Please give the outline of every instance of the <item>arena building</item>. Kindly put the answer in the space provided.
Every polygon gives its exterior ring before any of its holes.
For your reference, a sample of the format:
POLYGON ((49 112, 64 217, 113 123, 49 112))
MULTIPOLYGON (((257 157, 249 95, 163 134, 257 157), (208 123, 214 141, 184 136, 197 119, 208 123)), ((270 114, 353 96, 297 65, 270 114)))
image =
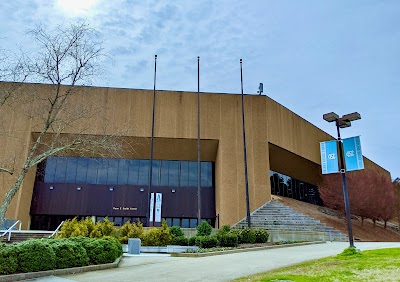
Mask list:
MULTIPOLYGON (((21 220, 24 228, 54 230, 61 221, 68 218, 89 216, 101 221, 106 216, 117 225, 140 219, 147 226, 150 206, 149 195, 153 193, 162 193, 161 217, 171 225, 179 225, 183 227, 196 227, 198 220, 198 169, 197 155, 198 113, 197 93, 177 91, 156 91, 154 129, 154 151, 152 165, 152 184, 149 188, 149 180, 152 126, 153 90, 125 89, 97 87, 77 87, 62 115, 69 116, 70 124, 61 130, 53 129, 43 137, 43 147, 55 133, 62 139, 84 134, 95 139, 105 136, 110 140, 115 140, 117 150, 110 151, 103 149, 99 151, 83 150, 79 152, 63 151, 47 158, 28 171, 21 188, 8 209, 5 217, 21 220)), ((317 187, 321 177, 319 142, 334 138, 270 98, 263 95, 245 95, 244 102, 250 212, 270 201, 272 193, 321 205, 317 187)), ((207 220, 216 227, 235 224, 246 216, 246 199, 242 121, 241 95, 200 92, 201 218, 207 220)), ((13 97, 30 97, 34 92, 36 96, 27 103, 19 102, 1 108, 0 164, 4 165, 12 163, 13 168, 21 167, 34 140, 41 131, 41 115, 34 115, 47 95, 51 94, 55 86, 39 84, 25 84, 13 97)), ((0 199, 15 181, 15 175, 1 173, 0 199)), ((364 157, 365 166, 388 172, 364 157)), ((0 87, 5 88, 11 84, 3 82, 0 87)))

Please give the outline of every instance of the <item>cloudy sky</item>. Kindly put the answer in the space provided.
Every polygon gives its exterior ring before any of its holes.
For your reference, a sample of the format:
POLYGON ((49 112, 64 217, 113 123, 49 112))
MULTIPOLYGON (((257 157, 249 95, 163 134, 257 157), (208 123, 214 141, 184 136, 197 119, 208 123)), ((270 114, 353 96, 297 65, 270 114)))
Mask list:
POLYGON ((336 134, 334 125, 321 120, 324 113, 334 111, 341 115, 356 111, 362 114, 362 119, 353 123, 353 127, 342 130, 343 138, 360 134, 364 155, 390 171, 393 178, 400 177, 400 133, 398 125, 400 120, 400 1, 394 0, 303 0, 257 0, 182 0, 178 1, 134 0, 19 0, 0 2, 0 46, 11 50, 32 47, 25 31, 41 23, 50 28, 83 18, 100 31, 100 35, 105 41, 105 48, 111 59, 106 62, 108 71, 94 84, 104 86, 153 89, 153 64, 154 54, 158 54, 158 89, 195 91, 197 87, 197 56, 201 56, 201 91, 228 93, 240 93, 239 58, 243 59, 245 93, 255 94, 260 82, 264 83, 264 93, 299 115, 332 135, 336 134))

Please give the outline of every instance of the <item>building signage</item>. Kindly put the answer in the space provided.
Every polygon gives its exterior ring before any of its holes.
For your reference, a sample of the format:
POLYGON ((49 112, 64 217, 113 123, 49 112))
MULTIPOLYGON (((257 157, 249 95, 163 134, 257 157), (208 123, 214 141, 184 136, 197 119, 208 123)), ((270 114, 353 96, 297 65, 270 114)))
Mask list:
POLYGON ((357 136, 356 137, 352 137, 344 139, 343 140, 344 155, 346 166, 346 171, 352 171, 364 169, 364 166, 362 153, 361 148, 360 138, 361 137, 357 136))
POLYGON ((138 209, 135 207, 117 207, 113 206, 113 210, 118 211, 135 211, 138 209))
POLYGON ((338 161, 337 145, 337 141, 335 140, 331 140, 333 141, 320 142, 321 163, 322 169, 322 173, 325 174, 335 173, 339 172, 338 161))
POLYGON ((149 221, 152 222, 153 222, 153 218, 154 204, 154 193, 151 193, 150 204, 150 214, 149 221))
POLYGON ((156 193, 156 197, 155 210, 155 222, 161 222, 161 217, 162 201, 162 193, 156 193))

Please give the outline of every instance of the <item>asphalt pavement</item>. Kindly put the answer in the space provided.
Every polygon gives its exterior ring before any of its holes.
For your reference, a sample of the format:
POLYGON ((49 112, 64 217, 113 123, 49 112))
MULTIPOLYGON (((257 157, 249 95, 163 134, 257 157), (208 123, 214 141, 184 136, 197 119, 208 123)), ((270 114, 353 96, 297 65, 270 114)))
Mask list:
MULTIPOLYGON (((195 258, 190 258, 163 256, 132 256, 123 258, 118 268, 112 269, 102 270, 58 277, 54 276, 30 280, 29 281, 51 282, 94 281, 98 282, 107 281, 119 282, 120 281, 229 281, 233 279, 241 277, 271 270, 307 261, 321 258, 338 254, 348 247, 348 242, 328 242, 323 244, 300 246, 293 246, 284 248, 238 253, 214 256, 195 258)), ((385 248, 400 248, 400 243, 384 242, 356 242, 355 244, 358 249, 363 250, 385 248)))

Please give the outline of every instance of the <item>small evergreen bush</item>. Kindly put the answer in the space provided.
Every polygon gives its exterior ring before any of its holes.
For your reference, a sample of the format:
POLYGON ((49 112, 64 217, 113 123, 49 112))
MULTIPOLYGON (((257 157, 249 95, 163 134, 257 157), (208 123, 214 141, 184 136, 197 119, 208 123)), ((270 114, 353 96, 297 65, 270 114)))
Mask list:
POLYGON ((114 242, 108 238, 100 239, 88 238, 84 238, 86 239, 82 241, 88 255, 91 264, 98 264, 111 263, 115 261, 115 259, 119 257, 119 252, 118 248, 114 242))
POLYGON ((74 267, 85 266, 89 264, 89 258, 84 247, 80 243, 72 241, 69 239, 56 239, 54 240, 47 240, 50 245, 53 249, 55 253, 56 257, 55 262, 55 268, 58 269, 74 267))
POLYGON ((258 229, 254 229, 254 233, 256 238, 255 241, 257 243, 266 243, 268 241, 269 235, 268 231, 260 228, 256 228, 258 229))
POLYGON ((55 265, 56 259, 56 255, 48 240, 32 239, 18 244, 18 263, 19 265, 18 270, 22 272, 33 272, 49 270, 53 269, 57 266, 55 265))
POLYGON ((242 234, 242 229, 231 229, 229 233, 229 234, 233 234, 237 236, 238 238, 238 244, 242 244, 243 243, 242 234))
POLYGON ((188 246, 189 244, 189 239, 184 236, 179 236, 177 237, 173 237, 172 240, 171 244, 173 245, 188 246))
POLYGON ((18 268, 18 248, 15 244, 10 245, 2 244, 0 246, 0 274, 6 275, 11 274, 16 272, 18 268))
POLYGON ((195 246, 196 244, 196 237, 194 236, 195 237, 190 237, 188 240, 188 246, 195 246))
POLYGON ((256 236, 254 230, 250 228, 247 227, 241 230, 241 242, 243 243, 247 243, 254 244, 256 240, 256 236))
POLYGON ((218 241, 216 236, 212 236, 208 235, 209 236, 196 236, 196 245, 200 247, 201 248, 212 248, 217 246, 218 242, 218 241))
POLYGON ((163 219, 161 228, 159 229, 160 235, 159 242, 160 246, 165 246, 171 244, 172 238, 172 234, 171 236, 169 228, 165 220, 164 221, 163 219))
POLYGON ((147 229, 143 234, 141 238, 142 242, 141 243, 142 246, 158 246, 160 245, 159 241, 160 235, 159 229, 154 227, 154 228, 147 229))
POLYGON ((127 244, 129 238, 141 238, 143 234, 144 230, 143 228, 143 224, 139 221, 137 224, 135 223, 126 222, 120 229, 119 240, 121 243, 126 244, 127 244))
POLYGON ((222 247, 237 247, 238 245, 238 236, 235 234, 230 233, 227 233, 220 235, 219 240, 219 245, 222 247))
POLYGON ((230 231, 230 227, 229 225, 225 225, 220 229, 219 230, 217 234, 217 238, 220 239, 220 237, 224 235, 229 233, 230 231))
POLYGON ((208 223, 207 221, 202 221, 197 227, 197 232, 196 236, 207 236, 211 235, 212 229, 212 228, 208 223))
POLYGON ((169 228, 170 233, 174 239, 174 237, 179 237, 184 236, 184 234, 180 226, 173 226, 169 228))

